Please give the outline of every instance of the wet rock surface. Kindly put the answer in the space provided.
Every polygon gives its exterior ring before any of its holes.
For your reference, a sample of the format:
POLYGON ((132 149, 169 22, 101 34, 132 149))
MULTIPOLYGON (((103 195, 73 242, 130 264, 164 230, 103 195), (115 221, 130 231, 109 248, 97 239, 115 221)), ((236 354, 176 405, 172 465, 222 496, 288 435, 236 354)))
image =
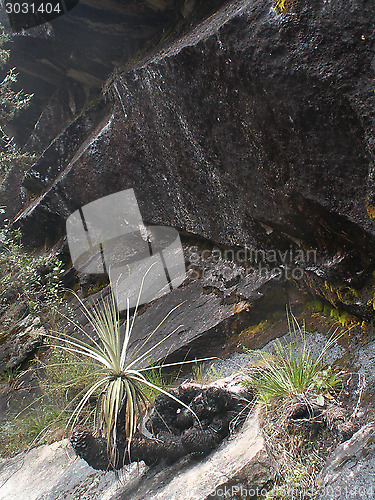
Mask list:
POLYGON ((318 498, 321 500, 341 500, 349 498, 364 499, 375 498, 375 476, 374 478, 375 467, 374 424, 367 424, 358 431, 347 441, 341 444, 327 461, 326 465, 319 476, 322 490, 318 498))
MULTIPOLYGON (((221 295, 214 292, 205 290, 198 281, 170 293, 150 306, 137 318, 129 346, 130 352, 135 351, 145 343, 140 353, 146 352, 150 347, 162 341, 162 343, 153 350, 151 355, 145 358, 143 364, 160 361, 167 356, 171 360, 179 360, 193 356, 205 356, 215 353, 225 342, 227 337, 232 333, 234 321, 240 321, 241 313, 236 314, 236 306, 239 302, 239 298, 226 302, 221 295), (152 337, 149 341, 149 335, 170 310, 178 306, 152 337), (177 329, 176 334, 169 335, 177 329)), ((258 281, 259 288, 254 288, 254 295, 258 291, 261 297, 262 282, 258 281)), ((247 314, 246 308, 244 308, 243 315, 247 314)))
MULTIPOLYGON (((34 95, 31 106, 13 122, 14 133, 18 143, 34 153, 39 154, 58 145, 62 158, 66 158, 67 152, 80 146, 76 142, 77 136, 82 145, 95 128, 96 124, 88 128, 93 103, 99 103, 99 109, 103 107, 101 89, 115 67, 126 65, 142 52, 169 37, 173 39, 179 34, 187 31, 192 23, 197 23, 209 15, 223 4, 225 0, 216 0, 208 3, 201 0, 180 0, 176 2, 169 0, 156 0, 136 2, 81 0, 70 12, 46 24, 15 34, 12 45, 10 66, 16 66, 19 72, 18 80, 21 88, 34 95), (83 118, 84 125, 77 135, 77 121, 86 110, 88 115, 83 118), (61 137, 67 129, 69 137, 66 142, 61 137)), ((12 219, 30 199, 22 187, 23 172, 14 168, 7 179, 6 190, 2 194, 2 201, 7 207, 7 218, 12 219)), ((8 29, 9 25, 5 9, 0 9, 0 23, 8 29)), ((0 213, 0 221, 4 221, 4 215, 0 213)), ((32 191, 35 195, 35 184, 32 191)))
POLYGON ((260 3, 245 0, 229 3, 189 33, 130 67, 115 79, 112 87, 113 105, 99 126, 77 135, 77 123, 73 122, 55 144, 50 145, 28 173, 23 185, 40 193, 17 219, 25 234, 25 242, 32 246, 65 234, 65 220, 76 208, 122 189, 134 188, 143 218, 147 223, 171 226, 221 244, 232 246, 295 251, 301 246, 318 249, 318 261, 307 270, 306 287, 333 303, 367 320, 373 314, 366 293, 348 301, 339 293, 327 298, 325 281, 332 282, 336 288, 345 287, 361 290, 370 281, 374 254, 373 190, 372 181, 374 134, 373 120, 374 98, 371 83, 374 76, 373 53, 375 14, 371 2, 353 1, 348 9, 344 1, 326 4, 301 3, 281 15, 274 11, 270 2, 260 3), (55 157, 57 145, 69 154, 53 165, 46 159, 55 157))
MULTIPOLYGON (((70 108, 73 113, 82 111, 83 104, 93 98, 93 91, 99 91, 116 64, 121 64, 133 58, 137 52, 149 44, 154 44, 167 35, 175 28, 179 33, 187 28, 190 23, 199 21, 221 5, 223 1, 204 2, 200 0, 189 2, 185 1, 157 0, 134 2, 124 2, 116 0, 80 0, 70 12, 46 24, 22 31, 15 35, 11 55, 11 65, 16 65, 20 73, 19 79, 21 86, 30 93, 35 93, 34 104, 22 118, 23 124, 20 131, 24 139, 30 125, 37 120, 40 109, 47 105, 53 95, 64 95, 64 88, 70 88, 61 118, 65 116, 70 108), (80 94, 80 99, 71 98, 80 94), (192 4, 190 10, 186 4, 192 4)), ((4 8, 0 12, 0 21, 3 26, 10 26, 4 8)), ((50 133, 47 129, 47 139, 50 133)))
MULTIPOLYGON (((363 243, 372 244, 373 224, 366 209, 366 195, 371 192, 371 152, 372 144, 371 111, 374 97, 368 86, 373 73, 371 63, 374 14, 369 3, 353 2, 350 12, 341 2, 323 5, 301 4, 295 11, 279 16, 266 4, 236 1, 167 49, 119 77, 116 83, 118 103, 106 137, 100 136, 61 178, 58 187, 41 202, 39 210, 48 206, 63 218, 73 209, 69 200, 80 206, 107 194, 130 187, 134 187, 145 220, 184 229, 221 243, 244 245, 250 242, 265 244, 285 239, 285 235, 334 247, 352 245, 357 235, 363 243)), ((38 162, 32 169, 38 173, 38 162)))

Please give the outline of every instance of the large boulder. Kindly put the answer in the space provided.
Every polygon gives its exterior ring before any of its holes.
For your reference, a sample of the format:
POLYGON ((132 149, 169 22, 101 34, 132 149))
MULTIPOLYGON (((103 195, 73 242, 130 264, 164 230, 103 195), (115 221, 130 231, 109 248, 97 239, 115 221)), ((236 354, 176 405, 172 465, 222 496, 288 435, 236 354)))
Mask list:
MULTIPOLYGON (((373 69, 374 5, 358 1, 327 3, 300 2, 294 11, 277 15, 270 2, 247 1, 234 2, 216 13, 185 37, 118 77, 113 86, 116 106, 103 123, 101 132, 94 134, 63 174, 61 167, 42 181, 46 192, 32 212, 25 214, 24 219, 46 211, 59 215, 62 221, 77 207, 121 189, 134 188, 145 220, 184 229, 221 243, 243 245, 252 241, 271 243, 280 232, 312 243, 329 246, 373 244, 374 225, 370 217, 372 198, 373 107, 375 98, 372 86, 373 69)), ((45 168, 45 155, 32 168, 28 177, 37 177, 45 168)))
MULTIPOLYGON (((63 232, 66 218, 80 206, 121 189, 134 188, 144 221, 172 226, 227 245, 287 248, 301 242, 319 249, 322 255, 348 254, 355 263, 357 275, 372 262, 374 251, 373 193, 374 105, 373 78, 374 4, 362 1, 326 3, 299 2, 295 8, 281 14, 273 10, 273 3, 242 0, 227 5, 185 36, 121 74, 113 83, 112 92, 115 103, 100 125, 91 134, 83 133, 77 153, 64 164, 54 168, 48 159, 56 154, 47 150, 29 171, 25 187, 38 184, 37 197, 17 220, 24 228, 25 238, 32 245, 63 232)), ((68 150, 70 133, 68 128, 63 142, 68 150)), ((74 141, 78 139, 72 123, 74 141)))
POLYGON ((374 259, 374 223, 375 211, 373 181, 374 126, 373 57, 375 10, 374 3, 360 1, 325 3, 300 2, 282 13, 275 12, 273 3, 238 0, 225 6, 185 36, 143 59, 115 78, 110 91, 114 104, 106 109, 102 104, 74 122, 46 149, 27 174, 24 185, 34 198, 16 218, 16 223, 22 226, 26 243, 35 246, 65 234, 66 218, 81 206, 122 189, 134 188, 144 222, 170 226, 223 245, 288 250, 295 253, 299 246, 318 249, 316 261, 306 269, 305 280, 309 288, 337 307, 343 307, 350 313, 371 321, 373 314, 371 289, 357 292, 370 283, 374 259), (81 126, 94 115, 98 118, 91 127, 81 126))

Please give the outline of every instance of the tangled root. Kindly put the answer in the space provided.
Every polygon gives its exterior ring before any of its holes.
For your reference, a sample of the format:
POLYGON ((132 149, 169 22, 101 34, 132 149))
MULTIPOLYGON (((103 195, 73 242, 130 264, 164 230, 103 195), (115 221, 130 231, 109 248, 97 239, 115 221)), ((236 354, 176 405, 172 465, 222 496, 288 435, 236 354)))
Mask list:
POLYGON ((214 387, 202 388, 191 385, 184 385, 169 391, 176 397, 186 404, 190 410, 182 406, 176 401, 166 395, 162 394, 157 397, 149 419, 146 423, 147 436, 138 431, 134 435, 130 445, 126 437, 124 429, 124 412, 120 412, 117 430, 116 452, 114 457, 110 457, 107 451, 106 441, 102 438, 97 438, 88 430, 82 427, 75 428, 70 439, 73 448, 78 456, 84 459, 93 469, 106 470, 110 468, 119 469, 129 463, 142 460, 149 466, 163 460, 170 464, 188 454, 204 455, 213 450, 229 433, 230 423, 243 408, 247 401, 224 389, 214 387))

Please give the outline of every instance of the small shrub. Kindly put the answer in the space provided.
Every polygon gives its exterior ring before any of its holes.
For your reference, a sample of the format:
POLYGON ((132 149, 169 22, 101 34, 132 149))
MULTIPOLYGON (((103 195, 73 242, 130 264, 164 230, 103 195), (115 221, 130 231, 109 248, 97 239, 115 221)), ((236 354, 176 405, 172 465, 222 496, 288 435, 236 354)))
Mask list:
POLYGON ((329 410, 339 410, 338 414, 345 416, 334 396, 337 386, 342 383, 343 372, 338 373, 325 363, 325 356, 335 343, 338 337, 334 332, 315 357, 307 345, 305 329, 299 326, 294 316, 288 314, 289 328, 291 340, 287 343, 276 339, 270 352, 251 351, 258 357, 259 364, 250 370, 246 384, 252 388, 261 404, 260 421, 267 450, 277 465, 278 477, 276 483, 264 498, 268 500, 314 499, 318 491, 316 477, 324 462, 327 451, 336 444, 337 434, 330 428, 329 417, 329 410))
MULTIPOLYGON (((13 230, 7 226, 0 231, 0 305, 4 309, 11 304, 15 302, 24 302, 27 306, 29 312, 33 313, 37 313, 43 309, 49 308, 56 303, 62 294, 63 289, 62 280, 62 275, 64 271, 62 263, 54 252, 39 256, 31 255, 23 249, 21 241, 21 234, 19 230, 13 230)), ((16 321, 21 318, 15 318, 16 321)))

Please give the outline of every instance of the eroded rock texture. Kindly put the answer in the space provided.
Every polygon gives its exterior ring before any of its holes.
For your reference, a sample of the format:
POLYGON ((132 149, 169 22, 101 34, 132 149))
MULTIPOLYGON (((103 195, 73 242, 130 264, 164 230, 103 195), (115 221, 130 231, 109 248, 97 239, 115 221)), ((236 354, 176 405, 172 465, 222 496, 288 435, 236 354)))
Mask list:
MULTIPOLYGON (((20 120, 17 135, 25 140, 40 112, 47 106, 49 117, 54 120, 49 127, 42 127, 43 131, 40 138, 45 148, 53 138, 53 134, 61 133, 70 121, 81 112, 85 104, 102 86, 115 65, 131 59, 141 50, 154 45, 173 31, 182 33, 193 23, 199 22, 222 5, 225 0, 214 0, 207 2, 200 0, 142 0, 138 1, 106 0, 79 0, 68 14, 45 24, 30 29, 22 30, 22 25, 17 22, 26 16, 16 15, 12 17, 16 23, 11 55, 11 64, 16 65, 19 71, 19 83, 30 93, 35 93, 33 104, 20 120), (48 105, 51 98, 53 106, 48 105)), ((0 10, 0 24, 8 28, 9 21, 4 9, 0 10)), ((39 152, 40 141, 35 139, 32 144, 39 152)))

